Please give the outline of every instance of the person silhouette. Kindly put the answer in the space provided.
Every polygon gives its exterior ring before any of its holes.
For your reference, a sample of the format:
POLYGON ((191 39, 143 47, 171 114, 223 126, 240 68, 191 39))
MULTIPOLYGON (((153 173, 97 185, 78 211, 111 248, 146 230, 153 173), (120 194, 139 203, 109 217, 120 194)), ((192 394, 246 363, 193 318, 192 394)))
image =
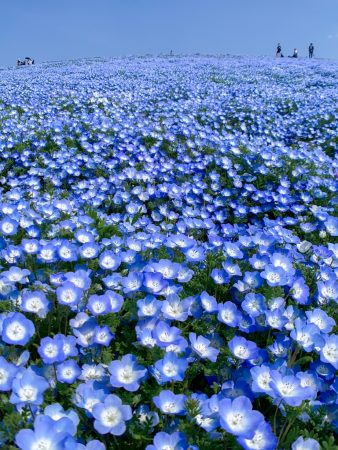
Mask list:
POLYGON ((313 59, 314 47, 313 43, 310 43, 309 48, 309 56, 310 60, 312 57, 313 59))
POLYGON ((281 45, 280 43, 277 44, 276 57, 283 57, 281 45))

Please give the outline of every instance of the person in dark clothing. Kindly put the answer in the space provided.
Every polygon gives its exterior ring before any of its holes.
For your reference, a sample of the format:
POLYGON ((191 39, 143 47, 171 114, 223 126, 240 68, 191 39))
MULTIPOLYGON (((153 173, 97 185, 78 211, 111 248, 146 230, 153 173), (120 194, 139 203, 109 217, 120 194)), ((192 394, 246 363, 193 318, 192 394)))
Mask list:
POLYGON ((295 47, 294 50, 294 51, 292 56, 289 56, 289 58, 298 58, 298 51, 295 47))
POLYGON ((276 57, 283 57, 282 51, 280 43, 278 43, 276 53, 276 57))
POLYGON ((314 51, 314 47, 313 43, 310 43, 309 48, 309 57, 310 59, 313 58, 314 51))

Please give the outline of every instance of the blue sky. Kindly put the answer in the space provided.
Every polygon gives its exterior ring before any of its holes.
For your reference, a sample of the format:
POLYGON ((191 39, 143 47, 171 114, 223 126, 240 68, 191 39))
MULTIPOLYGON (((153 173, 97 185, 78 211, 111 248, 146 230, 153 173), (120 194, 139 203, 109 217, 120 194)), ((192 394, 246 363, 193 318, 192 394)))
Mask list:
POLYGON ((0 0, 0 66, 12 65, 18 57, 32 56, 38 61, 66 59, 99 56, 107 57, 123 55, 168 52, 172 50, 176 53, 226 53, 244 55, 274 55, 277 42, 281 43, 285 54, 291 54, 294 47, 298 48, 301 56, 306 56, 309 42, 315 43, 315 54, 321 57, 338 59, 338 0, 136 0, 0 0))

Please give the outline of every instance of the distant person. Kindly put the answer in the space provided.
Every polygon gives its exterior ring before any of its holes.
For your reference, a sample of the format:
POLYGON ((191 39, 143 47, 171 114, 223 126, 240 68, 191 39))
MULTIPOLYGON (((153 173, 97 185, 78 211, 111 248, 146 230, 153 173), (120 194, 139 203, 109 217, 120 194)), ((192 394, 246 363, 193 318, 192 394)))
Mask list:
POLYGON ((314 47, 313 43, 310 43, 309 48, 309 57, 310 59, 313 58, 314 51, 314 47))
POLYGON ((289 56, 289 58, 298 58, 298 51, 295 47, 294 50, 294 51, 292 56, 289 56))
POLYGON ((276 57, 283 57, 282 50, 280 43, 278 43, 276 53, 276 57))

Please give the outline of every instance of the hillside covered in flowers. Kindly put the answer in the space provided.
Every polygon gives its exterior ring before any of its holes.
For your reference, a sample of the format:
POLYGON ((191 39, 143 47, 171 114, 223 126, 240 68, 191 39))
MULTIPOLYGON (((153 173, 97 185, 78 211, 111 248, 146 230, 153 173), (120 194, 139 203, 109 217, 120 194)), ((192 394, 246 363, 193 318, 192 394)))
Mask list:
POLYGON ((338 156, 338 62, 196 56, 192 57, 130 58, 46 64, 0 71, 0 445, 2 449, 41 450, 212 450, 235 449, 260 450, 337 450, 338 412, 338 277, 338 156))

